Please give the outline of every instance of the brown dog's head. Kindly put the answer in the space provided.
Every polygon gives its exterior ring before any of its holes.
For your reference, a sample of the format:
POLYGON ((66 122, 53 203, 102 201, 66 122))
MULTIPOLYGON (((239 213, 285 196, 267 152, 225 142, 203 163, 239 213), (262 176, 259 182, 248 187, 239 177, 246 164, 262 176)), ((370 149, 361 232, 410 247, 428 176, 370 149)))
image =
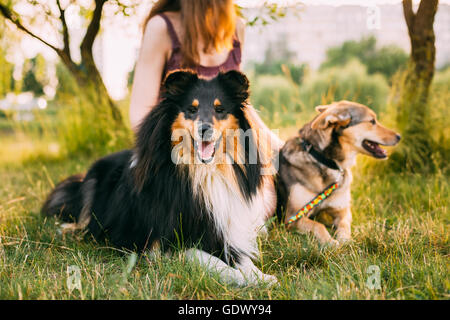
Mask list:
POLYGON ((388 146, 394 146, 400 141, 400 135, 393 131, 383 126, 377 121, 376 114, 368 107, 354 102, 346 101, 341 101, 329 105, 319 106, 315 108, 320 114, 315 118, 311 124, 311 129, 316 130, 330 132, 330 140, 337 139, 343 152, 350 151, 354 151, 371 156, 378 159, 383 159, 387 158, 387 152, 379 145, 388 146))

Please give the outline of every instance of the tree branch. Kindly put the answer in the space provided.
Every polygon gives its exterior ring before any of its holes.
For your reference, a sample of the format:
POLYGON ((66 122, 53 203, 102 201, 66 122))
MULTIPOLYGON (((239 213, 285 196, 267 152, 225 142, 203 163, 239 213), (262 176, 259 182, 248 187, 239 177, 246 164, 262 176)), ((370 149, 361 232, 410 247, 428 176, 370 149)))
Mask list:
POLYGON ((9 9, 8 7, 2 4, 0 4, 0 14, 6 19, 13 23, 16 27, 29 35, 34 38, 38 40, 55 51, 59 55, 61 55, 62 51, 63 50, 51 44, 35 34, 24 26, 20 21, 18 14, 9 9))
POLYGON ((437 9, 439 0, 421 0, 416 16, 420 17, 421 21, 427 21, 432 26, 437 9))
POLYGON ((65 9, 63 9, 59 0, 56 1, 60 13, 60 17, 59 17, 62 24, 63 38, 64 47, 63 50, 68 57, 70 59, 71 59, 70 46, 70 40, 68 28, 65 16, 65 9))
POLYGON ((414 24, 415 16, 412 6, 412 0, 404 0, 402 1, 403 5, 403 8, 405 20, 408 28, 408 30, 410 33, 412 29, 414 24))
POLYGON ((95 7, 92 18, 80 47, 82 58, 84 60, 93 60, 92 53, 92 49, 94 41, 100 29, 100 21, 102 16, 103 6, 107 0, 95 0, 95 7))

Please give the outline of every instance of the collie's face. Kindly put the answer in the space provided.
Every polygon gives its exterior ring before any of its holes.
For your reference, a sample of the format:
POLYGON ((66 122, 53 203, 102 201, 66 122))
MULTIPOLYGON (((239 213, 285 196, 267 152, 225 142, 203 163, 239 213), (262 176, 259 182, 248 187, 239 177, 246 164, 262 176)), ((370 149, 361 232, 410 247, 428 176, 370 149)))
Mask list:
POLYGON ((227 155, 235 158, 239 148, 237 140, 239 129, 239 118, 243 116, 241 109, 248 95, 248 82, 244 75, 234 71, 222 74, 211 80, 200 79, 196 76, 183 71, 179 71, 170 75, 166 82, 169 91, 175 80, 169 77, 182 78, 181 83, 176 83, 179 93, 174 101, 178 109, 178 114, 172 125, 172 144, 177 161, 182 158, 184 163, 198 163, 202 164, 221 163, 227 155), (227 150, 232 142, 232 150, 227 150))

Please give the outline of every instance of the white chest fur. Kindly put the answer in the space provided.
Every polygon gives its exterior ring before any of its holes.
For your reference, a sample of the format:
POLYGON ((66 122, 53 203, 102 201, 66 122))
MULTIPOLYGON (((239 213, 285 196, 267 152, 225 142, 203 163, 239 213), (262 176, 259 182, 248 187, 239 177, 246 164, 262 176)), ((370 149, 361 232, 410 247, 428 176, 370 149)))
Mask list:
POLYGON ((190 167, 190 176, 193 182, 194 194, 200 201, 204 201, 206 208, 210 212, 216 228, 223 236, 226 246, 224 249, 226 255, 228 250, 227 246, 231 246, 244 252, 249 256, 254 256, 257 252, 256 238, 259 230, 264 226, 264 217, 261 210, 264 210, 264 202, 260 191, 250 201, 245 199, 242 195, 234 175, 234 173, 216 169, 218 168, 213 165, 198 165, 190 167))
POLYGON ((335 177, 338 182, 338 187, 334 193, 324 202, 324 207, 330 207, 338 210, 348 208, 351 204, 351 196, 350 187, 352 180, 352 174, 350 169, 346 169, 343 178, 339 180, 338 176, 335 177))

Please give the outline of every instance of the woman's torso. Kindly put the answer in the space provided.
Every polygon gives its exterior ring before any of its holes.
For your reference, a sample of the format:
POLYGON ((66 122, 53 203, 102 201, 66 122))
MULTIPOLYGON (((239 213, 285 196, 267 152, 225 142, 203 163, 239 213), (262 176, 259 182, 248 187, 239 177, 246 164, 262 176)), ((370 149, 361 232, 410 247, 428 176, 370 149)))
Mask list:
MULTIPOLYGON (((217 65, 207 66, 201 64, 191 67, 195 71, 201 76, 208 78, 215 77, 220 71, 225 72, 231 70, 239 70, 241 61, 241 45, 235 33, 233 40, 233 45, 226 58, 223 62, 217 65)), ((171 71, 182 68, 182 60, 181 43, 180 41, 172 20, 173 18, 164 13, 158 14, 166 23, 169 36, 170 36, 172 47, 171 53, 166 62, 163 73, 163 78, 171 71)))

